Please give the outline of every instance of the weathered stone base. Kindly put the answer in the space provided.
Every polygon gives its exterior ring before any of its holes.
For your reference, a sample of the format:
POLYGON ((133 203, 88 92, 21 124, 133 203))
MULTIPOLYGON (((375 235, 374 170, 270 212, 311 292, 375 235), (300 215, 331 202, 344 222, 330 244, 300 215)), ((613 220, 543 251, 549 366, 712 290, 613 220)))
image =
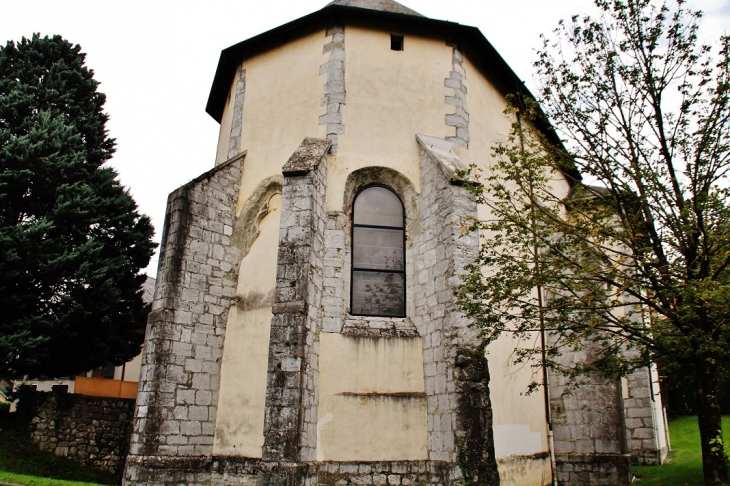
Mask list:
POLYGON ((558 484, 575 486, 586 485, 608 485, 627 484, 631 483, 631 456, 627 454, 594 454, 589 455, 577 454, 556 454, 558 484))
POLYGON ((144 484, 149 486, 183 484, 189 485, 234 484, 256 486, 282 485, 291 486, 325 485, 329 486, 362 485, 416 485, 441 486, 457 484, 462 475, 457 466, 451 463, 436 461, 358 462, 334 462, 290 463, 268 462, 256 459, 221 457, 177 458, 135 456, 129 458, 123 485, 144 484))
POLYGON ((446 462, 436 461, 401 461, 397 462, 358 463, 340 462, 319 463, 318 480, 317 484, 322 485, 411 485, 449 485, 461 478, 461 473, 455 465, 446 462))
POLYGON ((128 456, 122 485, 143 484, 148 486, 159 485, 185 484, 189 486, 211 484, 211 467, 213 462, 210 457, 169 457, 147 456, 128 456))
POLYGON ((660 450, 645 451, 639 452, 632 452, 632 459, 631 461, 632 465, 661 465, 666 457, 668 453, 667 447, 660 450))

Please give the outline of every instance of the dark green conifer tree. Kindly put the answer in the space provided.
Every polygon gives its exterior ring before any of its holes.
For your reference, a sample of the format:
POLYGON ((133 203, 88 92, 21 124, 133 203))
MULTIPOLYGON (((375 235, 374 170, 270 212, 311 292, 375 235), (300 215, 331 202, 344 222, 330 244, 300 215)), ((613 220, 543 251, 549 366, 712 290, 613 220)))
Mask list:
POLYGON ((121 364, 140 352, 148 309, 143 303, 141 287, 146 277, 138 272, 147 265, 154 250, 153 229, 147 216, 139 214, 134 199, 119 183, 116 172, 105 164, 113 155, 115 142, 104 129, 109 116, 102 111, 106 96, 97 90, 98 83, 84 63, 85 53, 59 36, 47 37, 34 36, 0 48, 0 302, 0 377, 72 375, 105 364, 121 364))

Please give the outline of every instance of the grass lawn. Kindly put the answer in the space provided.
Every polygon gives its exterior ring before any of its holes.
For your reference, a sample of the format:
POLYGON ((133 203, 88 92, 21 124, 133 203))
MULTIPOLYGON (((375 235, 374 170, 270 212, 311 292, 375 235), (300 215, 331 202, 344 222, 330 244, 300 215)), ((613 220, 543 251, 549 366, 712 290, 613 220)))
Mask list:
POLYGON ((68 459, 56 456, 49 452, 41 452, 35 444, 30 441, 26 427, 18 421, 14 414, 0 414, 0 482, 37 486, 68 486, 88 484, 117 484, 117 480, 112 474, 92 468, 82 466, 68 459))
POLYGON ((97 483, 82 482, 57 479, 52 479, 41 477, 0 471, 0 482, 22 485, 33 486, 96 486, 97 483))
MULTIPOLYGON (((696 416, 687 416, 670 420, 669 425, 672 450, 669 462, 661 466, 636 466, 632 469, 638 480, 635 484, 646 486, 672 486, 703 485, 703 478, 699 431, 696 416)), ((723 417, 723 428, 725 444, 730 443, 730 417, 723 417)))

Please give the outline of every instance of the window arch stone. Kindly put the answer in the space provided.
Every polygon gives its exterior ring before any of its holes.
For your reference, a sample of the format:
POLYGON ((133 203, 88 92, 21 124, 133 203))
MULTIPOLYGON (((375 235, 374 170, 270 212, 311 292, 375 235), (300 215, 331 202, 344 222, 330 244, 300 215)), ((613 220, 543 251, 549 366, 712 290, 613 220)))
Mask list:
POLYGON ((276 175, 263 180, 257 187, 251 195, 238 215, 236 221, 231 239, 232 244, 241 249, 241 259, 243 259, 249 252, 253 243, 260 233, 259 226, 263 218, 269 213, 268 203, 272 196, 282 193, 283 179, 282 175, 276 175))
POLYGON ((420 232, 419 216, 417 200, 417 192, 409 179, 398 171, 385 167, 374 166, 356 170, 349 174, 346 182, 343 203, 343 213, 350 215, 355 197, 361 190, 369 186, 380 185, 388 187, 401 199, 405 210, 407 241, 410 235, 420 232))
POLYGON ((353 205, 356 197, 362 190, 370 186, 385 186, 398 196, 403 205, 405 221, 405 264, 406 282, 412 281, 413 267, 410 255, 413 251, 412 241, 421 231, 418 195, 412 182, 400 172, 386 167, 373 166, 355 170, 347 176, 343 197, 343 207, 342 212, 329 213, 329 218, 333 219, 332 232, 337 231, 343 244, 341 275, 342 293, 342 314, 333 321, 341 324, 332 327, 327 332, 340 332, 344 334, 365 337, 419 337, 419 332, 410 317, 414 311, 412 284, 407 284, 405 291, 406 308, 405 317, 354 316, 350 312, 350 288, 352 252, 352 228, 351 221, 353 205), (334 220, 345 223, 334 226, 334 220))

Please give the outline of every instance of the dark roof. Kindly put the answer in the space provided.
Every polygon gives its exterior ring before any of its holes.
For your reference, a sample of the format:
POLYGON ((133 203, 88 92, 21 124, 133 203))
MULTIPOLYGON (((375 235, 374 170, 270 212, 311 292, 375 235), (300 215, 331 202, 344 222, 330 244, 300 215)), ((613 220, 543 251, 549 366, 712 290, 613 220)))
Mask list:
MULTIPOLYGON (((207 104, 206 110, 217 122, 221 122, 231 83, 241 60, 281 44, 311 26, 325 27, 343 19, 353 20, 391 27, 395 24, 401 33, 405 30, 416 31, 424 35, 437 36, 451 42, 455 42, 474 64, 503 95, 516 94, 518 104, 521 97, 535 98, 523 83, 478 28, 447 21, 427 18, 391 0, 335 0, 322 9, 234 45, 222 51, 207 104)), ((563 144, 547 120, 535 122, 537 128, 545 134, 549 141, 562 148, 563 144)), ((572 163, 560 170, 566 174, 571 185, 582 178, 572 163)))
POLYGON ((518 93, 532 97, 527 88, 483 35, 478 28, 452 22, 427 18, 391 0, 336 0, 320 10, 243 41, 222 51, 205 111, 220 124, 232 80, 238 66, 242 60, 283 42, 291 35, 309 25, 316 25, 328 20, 347 18, 379 23, 396 24, 403 29, 410 28, 441 37, 457 43, 477 66, 489 75, 490 80, 503 94, 518 93))
POLYGON ((392 0, 335 0, 327 5, 338 5, 383 11, 388 12, 418 16, 424 17, 422 15, 392 0))

